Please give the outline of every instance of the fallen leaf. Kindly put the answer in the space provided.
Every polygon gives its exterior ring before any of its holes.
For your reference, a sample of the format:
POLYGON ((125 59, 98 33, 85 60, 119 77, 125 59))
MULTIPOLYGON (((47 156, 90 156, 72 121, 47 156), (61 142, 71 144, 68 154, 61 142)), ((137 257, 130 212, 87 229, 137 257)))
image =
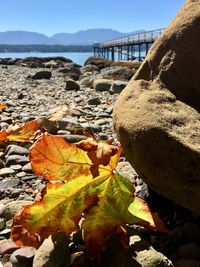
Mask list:
POLYGON ((15 125, 13 126, 8 129, 5 130, 0 132, 0 141, 5 141, 24 142, 32 142, 35 135, 35 133, 38 129, 39 128, 38 123, 34 120, 26 122, 23 126, 15 125))
MULTIPOLYGON (((64 231, 68 235, 77 230, 79 222, 83 217, 84 219, 81 226, 84 232, 84 241, 91 258, 96 258, 106 246, 106 242, 113 233, 120 233, 120 237, 124 244, 124 237, 121 231, 121 227, 126 224, 134 223, 138 224, 151 217, 151 212, 147 206, 141 202, 136 206, 129 208, 135 200, 134 193, 134 188, 128 179, 119 175, 114 173, 106 176, 102 176, 92 179, 88 177, 84 179, 80 176, 79 178, 72 180, 65 184, 60 183, 52 184, 48 183, 41 201, 25 207, 21 215, 17 215, 14 219, 14 223, 12 229, 12 238, 18 246, 26 245, 39 247, 43 240, 53 233, 60 231, 64 231), (136 215, 134 213, 135 209, 136 215)), ((145 221, 146 225, 151 224, 151 228, 157 229, 157 226, 151 218, 151 222, 145 221)))

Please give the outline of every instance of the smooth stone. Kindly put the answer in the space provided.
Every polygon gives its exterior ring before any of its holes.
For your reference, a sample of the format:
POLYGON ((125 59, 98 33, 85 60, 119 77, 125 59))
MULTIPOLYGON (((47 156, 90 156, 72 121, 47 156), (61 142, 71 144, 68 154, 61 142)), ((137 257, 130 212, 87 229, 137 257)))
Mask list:
POLYGON ((66 81, 65 90, 68 91, 72 91, 70 90, 79 91, 80 89, 80 85, 76 82, 73 80, 69 79, 66 81))
POLYGON ((83 140, 87 139, 87 137, 83 135, 66 134, 64 135, 56 135, 59 136, 66 140, 67 142, 72 143, 78 142, 83 140))
POLYGON ((110 67, 109 67, 102 69, 99 75, 101 77, 105 78, 105 79, 122 80, 130 80, 132 77, 134 73, 133 67, 132 69, 128 68, 125 66, 112 66, 110 67))
POLYGON ((10 168, 14 170, 14 171, 18 171, 22 170, 22 166, 18 164, 14 165, 10 165, 9 169, 10 168))
POLYGON ((31 78, 35 80, 45 79, 49 79, 48 80, 52 77, 52 73, 49 71, 39 71, 35 73, 36 74, 31 77, 31 78))
POLYGON ((101 126, 94 124, 90 123, 86 122, 88 123, 83 123, 81 124, 83 128, 84 128, 88 131, 90 131, 88 132, 92 131, 96 133, 98 133, 102 131, 102 130, 101 126))
POLYGON ((101 104, 101 101, 99 97, 94 97, 96 98, 92 98, 88 100, 87 104, 90 105, 97 105, 101 104))
POLYGON ((13 169, 9 168, 4 168, 0 169, 0 176, 2 177, 6 177, 11 175, 15 173, 15 171, 13 169))
POLYGON ((27 173, 23 171, 18 173, 17 172, 16 177, 21 178, 26 176, 27 174, 27 173))
POLYGON ((117 80, 113 82, 109 91, 111 94, 117 94, 121 93, 123 89, 127 86, 128 82, 122 81, 117 81, 117 80))
POLYGON ((5 117, 1 116, 1 122, 3 122, 7 124, 9 126, 11 123, 12 125, 12 118, 8 117, 5 117))
POLYGON ((8 219, 12 219, 17 213, 21 212, 24 207, 33 203, 31 201, 21 200, 17 201, 19 200, 15 201, 12 201, 6 204, 5 207, 3 214, 3 217, 7 219, 8 221, 8 219))
POLYGON ((12 253, 10 257, 10 261, 13 265, 15 267, 32 267, 33 259, 35 255, 36 249, 32 247, 25 246, 25 247, 20 248, 16 250, 12 253))
POLYGON ((1 122, 0 125, 0 129, 3 130, 7 129, 9 126, 9 124, 5 122, 1 122))
POLYGON ((109 91, 113 82, 113 80, 103 79, 95 79, 93 83, 93 88, 97 91, 101 92, 105 91, 109 91))
POLYGON ((16 165, 18 164, 23 166, 24 165, 28 163, 29 161, 28 157, 27 156, 17 155, 11 155, 6 158, 6 162, 5 165, 8 166, 12 165, 16 165))
POLYGON ((56 134, 58 129, 57 130, 56 122, 50 120, 46 117, 40 117, 36 120, 39 125, 39 128, 42 129, 46 129, 48 133, 55 134, 56 134))
POLYGON ((10 180, 6 180, 0 181, 0 191, 3 190, 7 189, 8 188, 13 188, 19 185, 20 184, 20 180, 18 179, 8 179, 10 180))
POLYGON ((32 170, 32 166, 30 162, 26 164, 22 167, 22 171, 26 173, 32 173, 33 171, 32 170))
POLYGON ((11 239, 7 239, 9 240, 4 240, 0 241, 0 255, 10 254, 15 251, 15 250, 19 248, 11 239))
POLYGON ((28 155, 29 151, 27 148, 16 145, 8 145, 8 146, 5 152, 6 155, 14 155, 12 154, 19 155, 28 155))
POLYGON ((99 118, 101 119, 97 119, 95 122, 95 124, 101 126, 102 125, 109 124, 110 123, 110 119, 106 118, 99 118))
POLYGON ((29 181, 34 179, 35 180, 39 178, 35 175, 27 175, 21 178, 22 181, 29 181))

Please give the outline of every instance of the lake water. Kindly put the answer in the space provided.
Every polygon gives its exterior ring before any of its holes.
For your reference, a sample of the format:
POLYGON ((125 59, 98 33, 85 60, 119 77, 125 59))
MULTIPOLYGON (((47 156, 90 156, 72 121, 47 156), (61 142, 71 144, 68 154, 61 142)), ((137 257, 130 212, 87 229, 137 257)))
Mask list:
POLYGON ((72 52, 60 53, 46 53, 30 52, 28 53, 0 53, 0 58, 18 58, 35 57, 49 57, 62 56, 70 59, 74 62, 81 65, 84 65, 84 63, 87 59, 88 57, 93 56, 93 52, 87 52, 81 53, 83 52, 78 53, 76 52, 70 53, 72 52))

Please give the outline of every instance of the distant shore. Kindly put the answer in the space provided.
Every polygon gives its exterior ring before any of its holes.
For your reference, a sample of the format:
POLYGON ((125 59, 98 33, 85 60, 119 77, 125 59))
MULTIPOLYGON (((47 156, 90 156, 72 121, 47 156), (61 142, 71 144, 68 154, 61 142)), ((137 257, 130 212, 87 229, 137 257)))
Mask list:
POLYGON ((24 53, 29 52, 50 53, 69 52, 92 52, 93 50, 92 46, 90 45, 47 45, 39 45, 41 44, 35 45, 14 45, 0 44, 0 53, 24 53))

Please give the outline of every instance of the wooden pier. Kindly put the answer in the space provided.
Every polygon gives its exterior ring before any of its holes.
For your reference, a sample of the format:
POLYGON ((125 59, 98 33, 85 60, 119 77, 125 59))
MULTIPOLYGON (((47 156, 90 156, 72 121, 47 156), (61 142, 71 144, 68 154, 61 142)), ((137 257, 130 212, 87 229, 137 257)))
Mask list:
POLYGON ((132 35, 124 36, 124 37, 100 43, 95 43, 93 46, 94 52, 94 56, 96 57, 100 57, 110 59, 114 61, 118 60, 118 61, 122 60, 131 61, 137 60, 135 61, 142 61, 146 56, 151 46, 158 37, 164 32, 165 28, 161 29, 149 31, 146 31, 138 33, 132 35))

